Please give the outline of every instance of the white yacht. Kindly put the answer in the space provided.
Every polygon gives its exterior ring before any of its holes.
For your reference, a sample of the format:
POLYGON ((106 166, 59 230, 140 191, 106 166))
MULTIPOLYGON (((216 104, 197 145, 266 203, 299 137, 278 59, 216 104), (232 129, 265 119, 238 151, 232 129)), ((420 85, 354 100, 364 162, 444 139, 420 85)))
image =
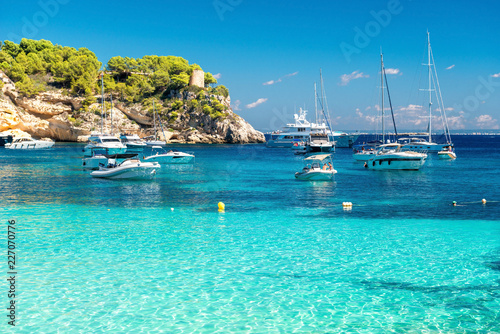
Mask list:
POLYGON ((157 162, 161 164, 182 164, 189 163, 193 161, 195 157, 193 154, 181 152, 176 150, 172 150, 166 151, 160 146, 152 146, 152 155, 143 158, 144 161, 150 161, 157 162))
POLYGON ((109 157, 106 165, 100 166, 98 170, 93 171, 90 175, 97 178, 122 179, 152 179, 156 174, 157 169, 162 167, 156 162, 141 162, 136 156, 136 154, 117 154, 109 157), (116 159, 122 158, 133 155, 128 158, 117 164, 116 159))
POLYGON ((306 165, 300 172, 295 172, 295 178, 300 180, 319 181, 331 181, 337 172, 333 167, 330 154, 320 154, 316 155, 313 155, 305 158, 304 161, 306 165))
POLYGON ((36 140, 31 138, 25 137, 21 137, 19 138, 15 138, 11 143, 7 143, 6 142, 5 147, 9 149, 47 149, 52 147, 55 143, 54 141, 44 140, 36 140))
POLYGON ((137 134, 121 134, 120 137, 121 142, 127 146, 127 150, 136 150, 140 151, 144 148, 148 146, 146 142, 147 141, 142 140, 137 134))
POLYGON ((351 147, 358 137, 359 135, 350 134, 340 131, 329 131, 327 125, 324 123, 319 124, 315 123, 311 123, 306 119, 307 111, 300 108, 299 110, 299 114, 294 114, 294 118, 295 122, 287 124, 281 131, 276 131, 266 135, 267 140, 266 145, 267 147, 276 148, 291 148, 296 143, 309 141, 310 132, 324 132, 329 134, 329 140, 336 143, 336 147, 351 147))
POLYGON ((89 138, 89 143, 85 146, 84 151, 84 155, 89 157, 92 156, 92 151, 98 149, 105 150, 109 154, 121 154, 126 152, 127 146, 122 143, 118 138, 109 134, 92 134, 89 138))
POLYGON ((424 164, 428 154, 410 151, 401 151, 402 145, 395 143, 385 144, 380 146, 376 154, 371 157, 365 164, 365 168, 379 170, 419 170, 424 164))

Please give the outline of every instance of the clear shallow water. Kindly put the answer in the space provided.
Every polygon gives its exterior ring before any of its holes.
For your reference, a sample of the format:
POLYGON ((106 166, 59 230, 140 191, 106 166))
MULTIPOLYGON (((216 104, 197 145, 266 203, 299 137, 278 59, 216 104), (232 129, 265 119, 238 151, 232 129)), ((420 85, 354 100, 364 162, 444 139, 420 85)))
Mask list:
MULTIPOLYGON (((367 170, 352 160, 350 149, 338 149, 333 160, 338 173, 333 183, 296 181, 292 175, 302 167, 301 158, 293 156, 289 150, 267 149, 262 145, 230 146, 188 146, 196 155, 195 165, 164 166, 154 182, 95 180, 79 168, 81 145, 60 144, 53 150, 40 152, 0 151, 1 172, 2 220, 16 218, 18 226, 18 332, 82 332, 166 332, 177 333, 200 332, 288 332, 311 333, 344 332, 500 332, 500 202, 500 136, 489 140, 469 136, 456 139, 457 161, 442 161, 432 156, 420 172, 382 172, 367 170), (352 211, 342 209, 342 201, 353 201, 352 211), (216 212, 219 200, 226 204, 226 213, 216 212), (480 203, 483 197, 489 201, 485 206, 480 203)), ((0 328, 8 328, 5 319, 0 328)))

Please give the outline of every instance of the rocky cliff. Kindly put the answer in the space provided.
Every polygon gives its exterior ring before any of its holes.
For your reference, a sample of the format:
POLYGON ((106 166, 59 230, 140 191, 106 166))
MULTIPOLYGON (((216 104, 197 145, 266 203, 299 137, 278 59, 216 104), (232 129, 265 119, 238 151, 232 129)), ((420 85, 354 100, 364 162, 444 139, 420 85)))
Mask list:
MULTIPOLYGON (((101 117, 100 97, 96 96, 97 102, 83 109, 84 98, 65 95, 64 91, 55 89, 40 93, 32 97, 24 97, 19 94, 14 83, 0 70, 0 79, 3 84, 0 95, 0 132, 7 131, 23 131, 37 138, 50 138, 57 141, 85 141, 92 131, 100 131, 102 126, 106 132, 121 133, 136 133, 141 137, 154 134, 153 123, 153 112, 139 104, 133 104, 117 103, 111 110, 109 102, 105 117, 101 117)), ((232 112, 230 105, 230 98, 221 96, 211 96, 212 100, 216 99, 227 107, 222 116, 216 118, 200 109, 188 106, 189 102, 196 99, 196 95, 188 92, 176 93, 175 100, 180 102, 173 107, 171 102, 165 102, 164 109, 171 110, 161 121, 163 132, 157 127, 158 133, 161 138, 165 133, 165 140, 177 143, 259 143, 265 141, 263 134, 255 129, 242 118, 232 112)))

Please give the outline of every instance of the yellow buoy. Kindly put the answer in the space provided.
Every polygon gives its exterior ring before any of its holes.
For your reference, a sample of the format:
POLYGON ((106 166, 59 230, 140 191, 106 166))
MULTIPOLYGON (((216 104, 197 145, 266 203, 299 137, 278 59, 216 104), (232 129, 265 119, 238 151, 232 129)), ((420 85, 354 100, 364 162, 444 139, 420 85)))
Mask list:
POLYGON ((485 204, 486 204, 487 200, 486 202, 486 199, 482 199, 482 203, 485 204))
POLYGON ((218 205, 218 211, 221 212, 225 211, 225 206, 223 202, 219 202, 218 205))

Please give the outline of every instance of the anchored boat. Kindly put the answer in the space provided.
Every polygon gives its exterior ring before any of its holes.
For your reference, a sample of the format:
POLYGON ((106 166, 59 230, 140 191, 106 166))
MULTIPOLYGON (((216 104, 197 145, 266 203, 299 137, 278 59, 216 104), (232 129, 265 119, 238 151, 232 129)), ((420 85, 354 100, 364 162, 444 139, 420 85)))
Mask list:
POLYGON ((137 154, 116 154, 114 155, 107 155, 108 159, 106 166, 100 166, 99 170, 93 171, 90 175, 97 178, 122 179, 152 179, 156 174, 157 169, 162 167, 156 162, 142 162, 137 158, 137 154), (117 164, 116 160, 126 158, 122 162, 117 164))
POLYGON ((330 154, 318 154, 304 158, 305 166, 300 172, 295 172, 295 179, 314 181, 331 181, 337 172, 333 167, 331 156, 330 154))

